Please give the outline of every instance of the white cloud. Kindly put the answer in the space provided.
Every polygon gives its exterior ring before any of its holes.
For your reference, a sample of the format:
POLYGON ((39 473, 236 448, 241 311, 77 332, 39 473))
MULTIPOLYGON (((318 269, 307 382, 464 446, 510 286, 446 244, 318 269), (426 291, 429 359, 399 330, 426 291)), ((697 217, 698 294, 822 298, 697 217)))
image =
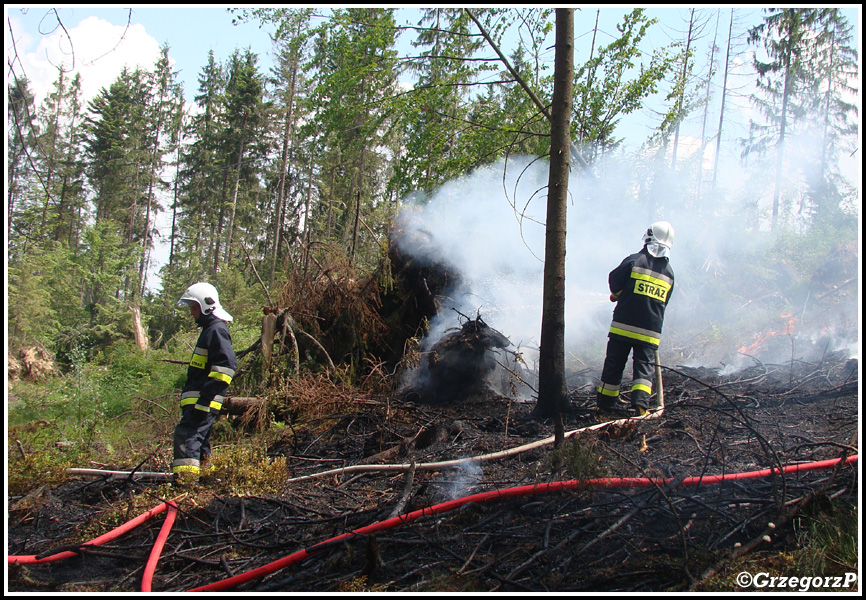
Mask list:
MULTIPOLYGON (((138 66, 144 69, 151 70, 159 56, 160 44, 139 24, 118 26, 96 17, 87 17, 73 27, 59 28, 39 38, 23 33, 23 29, 12 20, 12 29, 16 36, 16 47, 20 60, 21 69, 16 67, 16 73, 26 75, 39 103, 45 97, 58 77, 58 70, 61 66, 71 74, 80 73, 82 84, 82 99, 85 104, 114 82, 125 65, 132 69, 138 66)), ((7 40, 7 54, 12 51, 7 40)))

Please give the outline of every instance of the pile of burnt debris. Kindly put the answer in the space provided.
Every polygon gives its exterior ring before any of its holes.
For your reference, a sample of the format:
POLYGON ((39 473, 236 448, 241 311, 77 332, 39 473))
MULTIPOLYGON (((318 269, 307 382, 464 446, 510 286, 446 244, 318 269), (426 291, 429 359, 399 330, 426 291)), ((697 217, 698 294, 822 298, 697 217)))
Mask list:
POLYGON ((405 400, 429 404, 445 404, 464 401, 473 397, 495 394, 506 396, 518 386, 524 386, 527 375, 521 364, 519 355, 508 349, 513 345, 506 336, 486 323, 479 313, 474 319, 461 315, 464 321, 460 327, 447 330, 427 351, 423 351, 417 368, 408 373, 400 395, 405 400))

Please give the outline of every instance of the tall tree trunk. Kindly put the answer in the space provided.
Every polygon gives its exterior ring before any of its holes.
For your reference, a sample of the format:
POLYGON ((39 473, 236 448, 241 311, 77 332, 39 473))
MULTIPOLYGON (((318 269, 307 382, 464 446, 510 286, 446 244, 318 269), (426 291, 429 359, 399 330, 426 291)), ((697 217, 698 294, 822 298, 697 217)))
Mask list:
POLYGON ((675 169, 678 149, 680 126, 683 116, 683 110, 685 91, 687 83, 689 56, 690 49, 692 41, 692 33, 694 25, 695 8, 690 8, 690 18, 686 46, 684 54, 683 66, 681 74, 681 86, 677 102, 677 111, 673 143, 671 169, 675 169))
MULTIPOLYGON (((54 112, 51 127, 51 136, 46 163, 45 184, 46 190, 51 189, 53 176, 55 171, 55 167, 57 147, 57 132, 60 125, 60 113, 62 109, 65 95, 64 74, 61 70, 59 77, 60 81, 58 86, 57 97, 57 102, 53 108, 54 112)), ((40 232, 44 235, 47 226, 48 216, 48 212, 52 198, 50 194, 46 196, 43 207, 42 220, 40 228, 40 232)))
POLYGON ((360 160, 359 166, 356 177, 356 203, 350 254, 350 262, 354 265, 355 258, 361 207, 361 201, 364 178, 364 174, 366 166, 366 141, 362 140, 360 160))
MULTIPOLYGON (((177 237, 178 201, 180 173, 182 138, 183 122, 182 107, 179 107, 180 113, 178 116, 176 137, 177 143, 175 147, 175 164, 176 166, 173 187, 172 214, 168 263, 168 272, 167 276, 163 282, 163 296, 170 299, 173 280, 175 260, 175 245, 177 237)), ((200 226, 196 229, 200 232, 200 226)))
POLYGON ((727 91, 727 84, 730 60, 732 37, 732 31, 734 11, 732 7, 731 12, 725 62, 725 67, 723 81, 720 113, 718 130, 716 136, 716 145, 714 155, 713 178, 713 189, 715 190, 717 183, 718 169, 721 140, 725 111, 725 106, 727 91))
POLYGON ((289 152, 289 147, 293 129, 293 111, 297 71, 297 67, 293 67, 292 73, 283 140, 281 159, 281 173, 274 226, 271 271, 271 282, 273 283, 275 277, 277 261, 283 228, 283 216, 286 194, 286 181, 288 172, 289 152))
MULTIPOLYGON (((81 229, 81 223, 74 218, 74 205, 70 210, 69 218, 64 218, 63 213, 64 209, 67 205, 67 200, 66 195, 68 190, 69 178, 69 172, 76 159, 76 154, 79 150, 75 144, 77 122, 76 118, 78 114, 77 111, 73 110, 68 126, 68 138, 65 143, 66 145, 66 156, 63 167, 63 178, 58 206, 58 217, 61 224, 67 225, 69 229, 66 233, 66 237, 69 248, 74 248, 77 244, 77 235, 73 240, 74 232, 81 229)), ((60 242, 60 235, 62 231, 59 226, 55 234, 54 239, 60 242)))
POLYGON ((715 52, 716 54, 719 17, 720 12, 717 12, 717 20, 711 49, 704 102, 704 108, 701 132, 700 157, 697 178, 696 203, 700 204, 702 189, 702 185, 704 166, 704 157, 707 141, 706 136, 707 124, 711 94, 710 92, 712 79, 714 74, 714 68, 715 52))
POLYGON ((169 253, 168 262, 168 273, 164 287, 164 297, 171 298, 171 286, 173 278, 174 259, 175 251, 175 244, 177 233, 177 215, 178 193, 179 167, 179 159, 175 175, 172 208, 172 216, 169 253))
POLYGON ((777 227, 780 203, 783 173, 784 155, 787 130, 787 114, 791 91, 792 80, 793 76, 791 72, 791 55, 789 51, 785 58, 785 76, 782 103, 780 132, 776 147, 775 183, 772 208, 771 231, 775 231, 777 227))
POLYGON ((226 199, 229 177, 229 169, 223 169, 223 178, 220 197, 218 216, 215 223, 211 221, 211 231, 209 236, 210 242, 210 248, 214 265, 214 272, 218 273, 220 269, 221 239, 224 230, 225 210, 226 199))
POLYGON ((138 293, 143 298, 146 286, 146 267, 150 251, 150 229, 152 208, 153 202, 155 181, 157 176, 156 172, 158 169, 157 163, 162 162, 159 151, 161 130, 164 113, 163 105, 165 101, 165 96, 162 92, 157 104, 157 117, 156 130, 154 133, 154 145, 151 159, 147 197, 147 203, 145 217, 145 224, 143 233, 141 257, 139 268, 139 282, 138 293))
POLYGON ((564 358, 565 322, 565 267, 567 199, 570 159, 570 121, 573 99, 573 9, 559 7, 556 11, 556 28, 554 82, 551 118, 551 149, 548 188, 542 318, 539 365, 539 392, 535 415, 544 417, 554 416, 556 420, 556 442, 562 440, 562 414, 566 407, 566 391, 564 358))
POLYGON ((308 176, 307 189, 305 194, 304 207, 304 221, 302 238, 303 242, 302 246, 303 250, 303 280, 306 280, 309 263, 309 258, 312 230, 310 220, 311 197, 313 185, 313 153, 310 152, 308 171, 308 176))
POLYGON ((233 227, 236 211, 237 200, 239 188, 240 172, 241 168, 246 136, 245 125, 249 112, 245 111, 241 126, 241 136, 239 146, 235 181, 229 217, 225 256, 225 262, 230 264, 231 252, 231 247, 233 231, 233 227))

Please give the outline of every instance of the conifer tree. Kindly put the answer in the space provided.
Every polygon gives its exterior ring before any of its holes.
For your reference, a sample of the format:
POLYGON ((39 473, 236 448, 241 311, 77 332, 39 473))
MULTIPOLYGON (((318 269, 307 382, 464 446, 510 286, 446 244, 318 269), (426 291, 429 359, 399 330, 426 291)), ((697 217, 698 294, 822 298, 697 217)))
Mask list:
POLYGON ((759 94, 752 97, 754 103, 764 118, 764 122, 751 121, 749 138, 745 143, 744 156, 754 153, 761 155, 772 152, 774 165, 773 188, 770 226, 774 231, 779 223, 783 191, 786 183, 794 174, 791 168, 785 168, 791 161, 791 139, 803 130, 815 104, 816 74, 810 67, 816 56, 816 43, 820 25, 820 10, 813 8, 764 9, 764 22, 750 29, 749 42, 764 49, 765 56, 754 55, 754 64, 758 77, 756 84, 759 94))
POLYGON ((324 233, 341 243, 347 254, 352 257, 359 246, 358 241, 363 232, 360 225, 365 209, 380 197, 387 177, 384 148, 388 147, 387 139, 391 119, 389 99, 393 94, 396 77, 395 64, 393 9, 351 8, 335 10, 329 22, 317 29, 313 61, 315 86, 311 91, 311 102, 317 109, 306 136, 322 140, 320 151, 321 171, 319 185, 325 205, 319 209, 321 218, 325 220, 324 233))
MULTIPOLYGON (((27 192, 35 182, 31 181, 36 175, 34 166, 37 131, 34 95, 26 78, 15 76, 9 83, 7 89, 7 208, 10 221, 10 238, 16 237, 20 227, 17 216, 22 210, 22 203, 26 206, 27 192)), ((10 245, 15 241, 10 239, 10 245)))
POLYGON ((394 175, 389 185, 401 196, 417 190, 431 192, 445 181, 464 172, 467 166, 461 134, 467 128, 468 96, 471 85, 476 84, 480 68, 470 61, 482 42, 469 36, 472 24, 464 10, 452 8, 430 8, 422 10, 418 35, 411 45, 419 51, 417 56, 410 57, 408 69, 418 77, 411 90, 400 97, 399 126, 404 143, 394 165, 394 175))
MULTIPOLYGON (((233 184, 227 196, 225 242, 225 262, 231 262, 233 240, 238 212, 239 194, 245 193, 242 198, 245 202, 241 209, 242 215, 248 220, 253 217, 253 202, 250 196, 258 186, 258 178, 254 175, 259 166, 258 161, 267 151, 266 140, 257 135, 265 124, 264 85, 263 78, 257 67, 257 56, 247 49, 243 54, 237 52, 232 56, 228 82, 224 99, 226 126, 224 130, 224 141, 233 177, 233 184), (241 190, 242 180, 246 185, 246 190, 241 190)), ((219 271, 220 254, 218 250, 215 254, 215 271, 219 271)), ((217 239, 218 248, 222 239, 217 239)), ((240 243, 244 243, 241 232, 240 243)))
POLYGON ((173 240, 172 264, 188 264, 192 270, 191 279, 203 277, 206 273, 200 271, 203 265, 213 265, 215 261, 214 246, 227 171, 226 158, 220 151, 225 125, 223 114, 223 96, 225 92, 226 78, 222 66, 217 63, 213 50, 208 53, 208 61, 198 76, 199 88, 194 100, 198 110, 189 118, 184 134, 186 150, 181 157, 179 191, 177 203, 177 225, 173 240))
POLYGON ((299 200, 301 174, 308 164, 301 146, 298 133, 299 125, 307 116, 303 101, 308 83, 304 75, 302 62, 307 56, 311 9, 289 11, 283 30, 285 35, 275 40, 276 56, 276 66, 272 69, 271 78, 273 84, 275 133, 280 149, 279 160, 271 172, 268 199, 274 202, 267 202, 266 211, 270 215, 271 225, 268 229, 264 252, 269 256, 271 281, 276 278, 279 259, 286 254, 285 247, 292 247, 299 236, 302 219, 299 200))
POLYGON ((813 221, 834 225, 840 216, 841 206, 847 199, 850 206, 856 203, 857 192, 851 189, 851 183, 843 180, 839 172, 839 158, 844 153, 856 153, 859 127, 859 115, 856 102, 859 84, 858 53, 852 46, 852 28, 838 8, 821 9, 820 18, 820 30, 815 64, 817 89, 815 96, 816 104, 814 126, 820 152, 818 164, 812 171, 809 181, 809 198, 813 221))

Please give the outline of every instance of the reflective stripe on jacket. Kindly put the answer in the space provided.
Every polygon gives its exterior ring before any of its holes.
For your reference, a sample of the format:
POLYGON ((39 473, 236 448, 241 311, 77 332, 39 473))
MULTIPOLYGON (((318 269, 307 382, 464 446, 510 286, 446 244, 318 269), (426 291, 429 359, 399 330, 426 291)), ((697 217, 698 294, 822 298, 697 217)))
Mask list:
POLYGON ((655 258, 644 249, 627 257, 609 274, 609 284, 611 292, 619 295, 609 334, 658 348, 661 337, 665 309, 671 297, 674 286, 674 273, 670 266, 668 258, 655 258))
POLYGON ((237 362, 231 339, 226 323, 212 315, 202 315, 197 322, 202 329, 188 367, 187 381, 181 393, 181 407, 193 404, 197 410, 219 412, 225 399, 225 392, 236 372, 237 362))

